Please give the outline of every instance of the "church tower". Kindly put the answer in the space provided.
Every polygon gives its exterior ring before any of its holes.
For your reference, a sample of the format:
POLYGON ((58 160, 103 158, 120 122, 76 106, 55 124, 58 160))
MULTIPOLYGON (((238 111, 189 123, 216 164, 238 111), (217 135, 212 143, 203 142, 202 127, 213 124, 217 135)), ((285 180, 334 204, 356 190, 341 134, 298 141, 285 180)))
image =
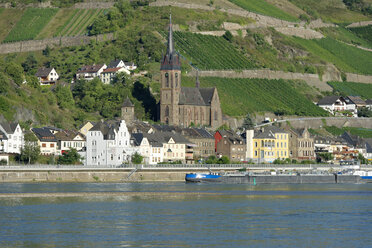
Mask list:
POLYGON ((167 49, 166 53, 162 58, 160 71, 161 73, 161 87, 160 91, 161 95, 160 100, 160 121, 167 124, 174 125, 179 125, 179 99, 181 88, 181 69, 180 58, 174 48, 172 28, 171 15, 170 17, 169 30, 167 44, 167 49))

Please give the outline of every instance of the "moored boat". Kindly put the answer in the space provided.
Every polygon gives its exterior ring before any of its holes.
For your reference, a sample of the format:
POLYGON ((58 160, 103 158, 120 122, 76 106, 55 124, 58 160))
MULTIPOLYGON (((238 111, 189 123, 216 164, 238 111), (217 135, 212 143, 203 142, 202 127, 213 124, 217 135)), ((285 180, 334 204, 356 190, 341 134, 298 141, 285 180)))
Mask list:
POLYGON ((207 173, 187 173, 185 177, 186 182, 220 182, 221 180, 221 175, 220 175, 213 173, 205 174, 207 173))

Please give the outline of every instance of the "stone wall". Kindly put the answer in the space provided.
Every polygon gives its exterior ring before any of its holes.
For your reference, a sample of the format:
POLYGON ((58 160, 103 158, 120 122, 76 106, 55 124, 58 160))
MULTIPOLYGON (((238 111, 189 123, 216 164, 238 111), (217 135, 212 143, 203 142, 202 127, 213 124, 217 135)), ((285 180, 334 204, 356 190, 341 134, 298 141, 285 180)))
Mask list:
POLYGON ((82 3, 76 3, 73 7, 73 8, 78 9, 108 9, 114 6, 114 2, 84 2, 82 3))
MULTIPOLYGON (((290 120, 289 122, 292 127, 297 128, 312 128, 317 129, 325 126, 323 120, 325 120, 327 126, 335 126, 340 128, 343 127, 358 127, 372 129, 372 119, 370 118, 347 118, 343 117, 337 118, 329 117, 331 118, 319 118, 315 119, 298 118, 295 120, 290 120)), ((287 122, 281 122, 281 125, 284 126, 288 125, 287 122)))
MULTIPOLYGON (((305 22, 291 22, 282 20, 268 16, 262 15, 244 10, 232 9, 226 9, 220 8, 219 11, 228 13, 234 15, 250 18, 256 21, 256 23, 253 23, 247 26, 250 28, 265 27, 293 27, 297 25, 302 26, 307 25, 305 22)), ((173 6, 182 8, 193 9, 197 9, 211 11, 216 10, 216 8, 205 5, 198 4, 184 3, 162 0, 151 3, 150 2, 150 6, 162 7, 163 6, 173 6)), ((324 23, 319 19, 310 23, 308 26, 311 28, 327 27, 331 26, 335 26, 334 24, 330 24, 324 23)))
POLYGON ((358 74, 346 73, 346 77, 348 82, 354 82, 363 83, 372 84, 372 76, 370 75, 362 75, 358 74))
MULTIPOLYGON (((304 80, 310 85, 315 87, 323 91, 331 91, 332 89, 327 83, 319 79, 319 76, 316 74, 309 74, 297 73, 278 71, 274 71, 266 69, 259 70, 254 70, 232 71, 199 71, 199 76, 204 77, 215 77, 238 78, 255 78, 276 79, 299 80, 304 80)), ((195 72, 193 70, 189 75, 195 76, 195 72)))
POLYGON ((361 21, 363 22, 359 22, 353 23, 347 26, 347 28, 358 27, 372 25, 372 21, 361 21))
POLYGON ((40 40, 33 40, 16 42, 0 44, 0 53, 2 54, 20 52, 25 52, 41 50, 45 49, 47 46, 51 47, 61 47, 76 46, 85 44, 89 44, 92 40, 95 41, 110 41, 114 39, 114 33, 106 33, 108 34, 103 34, 95 36, 87 36, 65 37, 57 37, 48 39, 40 40))

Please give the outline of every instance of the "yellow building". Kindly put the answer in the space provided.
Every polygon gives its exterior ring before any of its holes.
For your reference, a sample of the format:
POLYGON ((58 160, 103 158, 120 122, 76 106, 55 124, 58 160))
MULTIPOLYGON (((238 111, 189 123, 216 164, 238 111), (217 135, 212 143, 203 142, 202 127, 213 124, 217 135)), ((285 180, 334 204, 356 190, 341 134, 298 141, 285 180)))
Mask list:
POLYGON ((284 159, 289 158, 289 134, 285 131, 281 129, 274 126, 268 126, 256 131, 252 130, 247 130, 246 137, 247 150, 246 157, 247 155, 247 160, 251 160, 258 163, 271 163, 277 159, 284 159))

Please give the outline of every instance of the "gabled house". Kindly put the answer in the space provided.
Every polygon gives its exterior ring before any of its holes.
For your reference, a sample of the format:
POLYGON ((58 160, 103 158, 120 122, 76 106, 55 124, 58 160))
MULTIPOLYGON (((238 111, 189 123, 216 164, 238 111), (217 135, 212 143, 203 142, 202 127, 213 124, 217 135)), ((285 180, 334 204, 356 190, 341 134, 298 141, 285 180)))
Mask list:
POLYGON ((32 128, 32 132, 34 133, 38 140, 38 146, 40 147, 40 151, 42 155, 58 155, 57 148, 57 140, 54 135, 50 130, 51 129, 47 128, 43 127, 44 128, 32 128))
POLYGON ((254 162, 263 163, 267 162, 270 163, 277 159, 285 159, 289 158, 289 133, 275 126, 266 126, 258 130, 246 130, 246 148, 247 152, 246 155, 247 159, 254 162))
POLYGON ((216 153, 218 157, 227 156, 230 160, 231 161, 244 161, 246 157, 246 145, 242 137, 238 135, 231 131, 225 130, 217 130, 214 136, 215 138, 215 147, 216 153))
POLYGON ((195 144, 193 151, 193 155, 194 159, 201 158, 207 158, 210 156, 215 155, 215 148, 214 150, 215 141, 214 136, 204 128, 199 128, 193 127, 191 128, 183 128, 181 132, 184 137, 188 140, 195 144))
POLYGON ((100 77, 101 81, 105 84, 109 84, 113 82, 114 78, 120 73, 125 73, 129 75, 130 73, 126 68, 122 67, 117 67, 113 68, 109 68, 105 69, 101 72, 100 77))
POLYGON ((366 102, 363 100, 358 96, 347 96, 345 99, 347 103, 355 104, 357 108, 365 107, 366 106, 366 102))
POLYGON ((137 69, 137 66, 133 63, 135 62, 124 62, 125 66, 126 69, 130 71, 137 69))
POLYGON ((66 152, 72 148, 76 149, 77 151, 81 151, 85 149, 85 136, 82 134, 76 131, 67 130, 63 130, 63 131, 58 132, 54 135, 57 141, 58 153, 62 154, 66 152))
POLYGON ((151 134, 163 143, 163 149, 164 153, 163 162, 171 162, 180 161, 183 163, 193 163, 193 150, 194 144, 193 144, 179 133, 171 132, 158 132, 151 134))
POLYGON ((351 101, 349 100, 351 99, 346 100, 344 97, 340 96, 326 96, 317 103, 318 106, 331 113, 331 114, 335 114, 338 112, 348 111, 350 112, 352 116, 357 116, 357 109, 356 104, 351 101))
POLYGON ((38 79, 40 83, 40 85, 48 85, 55 84, 59 77, 59 76, 54 68, 48 68, 42 67, 44 68, 39 68, 36 74, 35 75, 38 79))
POLYGON ((119 121, 99 122, 92 128, 87 132, 86 141, 86 156, 85 165, 91 165, 117 166, 125 163, 129 163, 134 153, 138 151, 138 148, 134 146, 131 136, 124 120, 119 121))
POLYGON ((81 79, 88 80, 88 81, 93 79, 96 77, 100 77, 101 73, 107 68, 106 64, 100 64, 96 65, 90 65, 81 67, 76 73, 76 79, 81 79))
POLYGON ((301 160, 315 160, 316 158, 315 153, 314 140, 311 136, 307 129, 295 129, 289 128, 287 130, 289 134, 289 157, 294 159, 301 160))
POLYGON ((145 134, 139 133, 132 133, 132 138, 135 146, 137 146, 139 154, 143 157, 143 163, 146 164, 155 164, 160 161, 154 160, 154 156, 152 154, 152 148, 153 148, 145 134))
POLYGON ((125 63, 121 60, 119 59, 117 59, 112 61, 108 64, 107 68, 121 68, 125 67, 125 63))
POLYGON ((20 123, 13 123, 4 122, 0 123, 0 152, 9 153, 13 153, 20 154, 24 143, 24 134, 22 129, 19 124, 20 123))

